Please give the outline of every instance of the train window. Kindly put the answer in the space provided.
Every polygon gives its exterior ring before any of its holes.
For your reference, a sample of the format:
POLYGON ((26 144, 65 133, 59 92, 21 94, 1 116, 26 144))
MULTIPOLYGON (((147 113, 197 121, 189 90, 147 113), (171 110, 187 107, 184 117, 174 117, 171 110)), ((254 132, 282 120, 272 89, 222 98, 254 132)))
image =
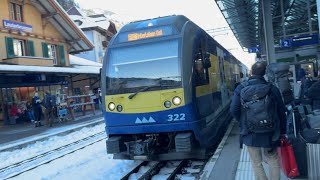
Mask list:
POLYGON ((204 66, 204 63, 202 59, 199 59, 195 60, 194 64, 195 76, 196 86, 199 86, 208 84, 209 82, 207 70, 204 66))

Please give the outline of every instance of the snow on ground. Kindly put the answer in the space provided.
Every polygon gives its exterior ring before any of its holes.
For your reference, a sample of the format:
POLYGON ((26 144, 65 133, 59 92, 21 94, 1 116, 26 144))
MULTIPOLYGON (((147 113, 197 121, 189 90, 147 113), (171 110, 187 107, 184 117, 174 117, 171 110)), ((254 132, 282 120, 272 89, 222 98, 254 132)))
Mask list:
MULTIPOLYGON (((23 160, 30 158, 48 151, 58 148, 62 146, 79 140, 97 133, 104 131, 104 122, 103 124, 97 125, 93 127, 85 127, 78 131, 62 136, 53 136, 48 139, 49 140, 43 141, 37 141, 36 143, 28 145, 27 147, 9 152, 1 152, 0 155, 0 168, 7 166, 20 161, 23 160)), ((54 133, 57 131, 53 131, 50 133, 54 133)))
MULTIPOLYGON (((68 125, 63 126, 59 127, 50 128, 43 132, 39 134, 29 137, 24 138, 13 142, 2 144, 1 145, 0 150, 1 150, 15 146, 32 141, 35 141, 39 139, 65 132, 66 131, 72 130, 76 128, 86 127, 87 126, 93 123, 94 123, 105 120, 102 118, 98 118, 93 121, 86 122, 74 124, 68 125)), ((76 119, 75 121, 77 121, 76 119)), ((88 116, 89 118, 89 115, 88 116)))
POLYGON ((127 171, 137 165, 141 161, 120 160, 116 160, 112 159, 112 155, 106 155, 105 144, 104 140, 99 142, 100 143, 96 143, 72 154, 68 155, 50 163, 39 167, 29 172, 19 175, 13 179, 22 180, 28 179, 37 180, 47 180, 51 179, 60 180, 75 179, 106 180, 117 180, 121 178, 127 171))

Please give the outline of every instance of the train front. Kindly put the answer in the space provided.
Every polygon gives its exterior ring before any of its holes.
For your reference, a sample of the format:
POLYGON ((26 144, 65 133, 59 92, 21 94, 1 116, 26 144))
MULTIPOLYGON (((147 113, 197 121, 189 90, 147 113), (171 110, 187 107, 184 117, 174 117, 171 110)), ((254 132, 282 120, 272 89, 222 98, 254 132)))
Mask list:
POLYGON ((104 113, 108 138, 106 142, 108 153, 113 154, 115 159, 142 159, 146 160, 159 159, 178 159, 182 152, 190 153, 192 142, 192 133, 190 133, 190 122, 194 119, 190 105, 186 105, 184 91, 182 87, 182 73, 180 52, 181 46, 181 37, 176 29, 172 26, 151 26, 149 22, 141 22, 148 25, 147 28, 129 30, 124 32, 119 32, 108 49, 102 74, 102 80, 105 108, 104 113))

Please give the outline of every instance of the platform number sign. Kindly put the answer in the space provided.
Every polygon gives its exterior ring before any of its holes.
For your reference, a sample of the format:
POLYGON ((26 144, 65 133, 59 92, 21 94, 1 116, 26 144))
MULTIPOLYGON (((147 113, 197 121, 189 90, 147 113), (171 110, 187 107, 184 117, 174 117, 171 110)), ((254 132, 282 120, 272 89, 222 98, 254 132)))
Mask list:
POLYGON ((281 41, 281 47, 283 48, 287 48, 293 46, 290 44, 292 44, 290 39, 285 39, 281 41))
POLYGON ((259 47, 250 47, 252 48, 248 48, 248 52, 251 53, 256 53, 260 52, 260 51, 259 47))

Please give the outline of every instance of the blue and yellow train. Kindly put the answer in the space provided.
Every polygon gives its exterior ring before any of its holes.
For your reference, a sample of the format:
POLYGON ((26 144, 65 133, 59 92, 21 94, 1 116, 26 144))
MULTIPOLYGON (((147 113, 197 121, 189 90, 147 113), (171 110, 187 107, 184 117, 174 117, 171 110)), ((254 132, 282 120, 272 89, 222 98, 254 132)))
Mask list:
POLYGON ((203 158, 208 150, 216 143, 220 128, 229 122, 230 118, 228 109, 235 84, 240 81, 240 74, 247 74, 242 71, 244 65, 233 56, 202 29, 183 15, 175 15, 134 22, 127 24, 114 36, 107 49, 101 74, 105 121, 108 138, 106 142, 108 153, 114 154, 114 158, 129 159, 160 160, 194 158, 203 158))

